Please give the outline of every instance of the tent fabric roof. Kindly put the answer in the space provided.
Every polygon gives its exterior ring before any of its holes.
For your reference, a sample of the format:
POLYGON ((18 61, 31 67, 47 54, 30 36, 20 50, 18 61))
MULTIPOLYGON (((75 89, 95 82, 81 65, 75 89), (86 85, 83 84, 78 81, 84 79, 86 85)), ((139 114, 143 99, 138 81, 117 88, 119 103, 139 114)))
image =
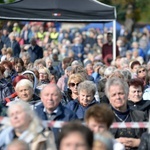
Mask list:
POLYGON ((21 20, 25 20, 32 21, 36 20, 37 21, 54 21, 73 22, 103 22, 112 21, 116 19, 116 11, 115 7, 107 5, 106 5, 95 0, 22 0, 13 3, 7 4, 0 4, 0 19, 21 20))

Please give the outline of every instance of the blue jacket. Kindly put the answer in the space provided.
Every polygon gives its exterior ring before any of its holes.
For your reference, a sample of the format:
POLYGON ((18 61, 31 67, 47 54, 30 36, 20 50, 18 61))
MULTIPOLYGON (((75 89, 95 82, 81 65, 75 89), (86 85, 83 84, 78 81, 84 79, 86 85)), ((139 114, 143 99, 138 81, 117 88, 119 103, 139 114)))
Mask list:
POLYGON ((12 48, 14 57, 18 57, 19 59, 19 55, 21 51, 20 44, 15 40, 14 40, 12 45, 11 42, 12 41, 9 41, 7 46, 12 48))
POLYGON ((92 102, 86 107, 84 107, 80 104, 78 100, 74 100, 69 102, 66 106, 66 107, 75 112, 78 118, 78 119, 83 120, 84 118, 85 113, 87 109, 93 105, 98 103, 95 99, 95 97, 92 102))
MULTIPOLYGON (((58 112, 57 110, 56 117, 52 120, 57 121, 55 120, 60 121, 67 121, 65 122, 77 119, 77 117, 74 112, 73 112, 64 106, 60 103, 58 107, 58 112)), ((35 109, 35 110, 37 114, 40 118, 40 119, 44 120, 48 120, 46 113, 42 110, 44 110, 44 106, 43 103, 39 104, 35 109)), ((58 143, 58 137, 60 130, 61 129, 53 127, 52 130, 54 134, 55 138, 56 146, 58 143)))
MULTIPOLYGON (((59 121, 69 121, 77 119, 77 118, 74 112, 73 112, 69 109, 64 106, 60 103, 58 107, 58 112, 57 110, 56 117, 54 119, 55 122, 56 120, 59 121)), ((44 106, 43 103, 40 103, 35 109, 36 112, 40 119, 44 120, 48 120, 46 113, 42 110, 44 110, 44 106)))

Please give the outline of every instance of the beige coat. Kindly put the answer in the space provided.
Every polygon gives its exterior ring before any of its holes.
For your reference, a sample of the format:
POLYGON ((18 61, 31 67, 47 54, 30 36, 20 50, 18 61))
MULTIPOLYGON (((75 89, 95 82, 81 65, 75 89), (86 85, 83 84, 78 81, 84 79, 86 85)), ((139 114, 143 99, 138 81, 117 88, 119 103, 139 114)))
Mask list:
POLYGON ((38 134, 33 140, 30 144, 30 146, 31 150, 56 150, 55 142, 53 133, 51 132, 53 131, 45 131, 43 132, 38 134))

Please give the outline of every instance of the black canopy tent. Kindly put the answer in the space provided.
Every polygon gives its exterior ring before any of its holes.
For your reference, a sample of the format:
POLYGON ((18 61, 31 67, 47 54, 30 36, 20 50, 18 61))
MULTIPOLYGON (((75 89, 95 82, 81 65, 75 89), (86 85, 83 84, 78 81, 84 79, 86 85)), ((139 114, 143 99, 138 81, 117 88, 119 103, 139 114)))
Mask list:
MULTIPOLYGON (((15 20, 39 21, 50 21, 71 22, 106 22, 113 21, 113 34, 114 44, 115 46, 116 40, 116 20, 115 22, 116 16, 116 11, 115 7, 107 5, 106 5, 95 0, 21 0, 13 3, 5 4, 0 4, 0 19, 15 20)), ((114 59, 116 54, 115 47, 113 47, 113 48, 113 57, 114 59)))

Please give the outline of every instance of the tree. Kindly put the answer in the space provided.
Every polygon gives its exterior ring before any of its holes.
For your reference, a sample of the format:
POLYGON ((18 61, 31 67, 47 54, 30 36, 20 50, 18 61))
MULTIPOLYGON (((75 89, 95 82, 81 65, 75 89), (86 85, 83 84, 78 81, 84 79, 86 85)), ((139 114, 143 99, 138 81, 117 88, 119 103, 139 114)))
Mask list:
POLYGON ((107 4, 116 6, 117 12, 117 17, 119 21, 124 22, 124 24, 128 31, 132 32, 135 25, 143 16, 140 15, 144 14, 141 12, 147 11, 150 4, 150 1, 148 0, 98 0, 100 1, 107 4))

